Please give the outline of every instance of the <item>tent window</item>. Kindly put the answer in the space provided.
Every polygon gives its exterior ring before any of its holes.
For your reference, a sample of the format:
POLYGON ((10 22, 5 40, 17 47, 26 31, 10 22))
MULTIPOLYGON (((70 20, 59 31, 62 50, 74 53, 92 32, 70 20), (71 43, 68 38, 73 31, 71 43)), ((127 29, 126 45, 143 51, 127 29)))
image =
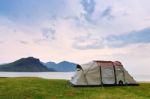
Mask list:
POLYGON ((82 69, 80 65, 77 65, 76 69, 77 67, 77 71, 80 71, 82 69))

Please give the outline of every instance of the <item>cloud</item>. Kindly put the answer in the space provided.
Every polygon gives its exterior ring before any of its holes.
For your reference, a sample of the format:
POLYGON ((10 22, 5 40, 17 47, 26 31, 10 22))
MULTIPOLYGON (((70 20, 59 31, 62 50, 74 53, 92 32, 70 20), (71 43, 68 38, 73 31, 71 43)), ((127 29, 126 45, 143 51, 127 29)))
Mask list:
POLYGON ((28 43, 28 42, 23 40, 19 40, 19 44, 20 43, 24 45, 27 45, 28 43))
POLYGON ((126 46, 131 44, 144 43, 150 43, 150 28, 146 28, 138 31, 135 31, 119 35, 112 35, 107 37, 106 39, 109 46, 114 47, 119 47, 126 46))
POLYGON ((55 40, 55 36, 56 30, 52 28, 44 28, 43 30, 42 28, 42 33, 43 39, 48 40, 55 40))
POLYGON ((33 43, 40 45, 47 40, 43 39, 37 38, 39 39, 35 39, 31 40, 33 41, 33 43))
POLYGON ((104 42, 103 38, 102 38, 99 36, 95 36, 89 33, 87 34, 86 35, 75 38, 75 40, 72 46, 77 49, 83 50, 88 49, 97 49, 105 47, 103 45, 103 40, 104 42))
POLYGON ((31 40, 36 44, 50 43, 48 44, 52 43, 49 41, 55 41, 56 39, 56 30, 54 28, 51 27, 47 28, 43 28, 42 31, 42 36, 31 40))
POLYGON ((73 42, 73 47, 77 49, 83 50, 92 49, 102 49, 107 47, 112 48, 119 48, 124 47, 129 45, 138 44, 146 44, 150 43, 150 28, 146 28, 138 31, 135 31, 131 32, 118 35, 111 35, 107 36, 104 38, 100 36, 94 36, 90 34, 87 34, 87 35, 76 38, 75 39, 74 44, 73 42))
POLYGON ((111 19, 115 17, 112 15, 112 7, 110 6, 106 8, 101 14, 101 18, 104 18, 111 19))
POLYGON ((5 41, 0 41, 0 44, 3 44, 4 42, 5 41))
POLYGON ((91 20, 92 15, 95 10, 95 6, 96 4, 94 0, 81 0, 81 5, 83 6, 85 13, 83 13, 86 20, 90 22, 92 19, 91 20))
POLYGON ((80 20, 79 17, 75 16, 67 16, 62 19, 68 20, 72 20, 79 21, 80 20))

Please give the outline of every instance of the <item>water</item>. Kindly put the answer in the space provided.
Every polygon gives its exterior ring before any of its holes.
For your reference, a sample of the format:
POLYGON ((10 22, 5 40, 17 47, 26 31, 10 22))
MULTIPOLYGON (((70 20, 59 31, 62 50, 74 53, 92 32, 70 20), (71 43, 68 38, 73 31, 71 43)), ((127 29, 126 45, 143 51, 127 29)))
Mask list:
POLYGON ((0 77, 37 77, 49 79, 63 79, 70 80, 71 78, 74 74, 74 72, 0 72, 0 77))
MULTIPOLYGON (((0 72, 0 77, 38 77, 48 79, 63 79, 70 80, 71 78, 74 74, 74 72, 0 72)), ((150 75, 132 75, 135 80, 138 81, 143 81, 150 82, 150 75)))
POLYGON ((133 78, 137 81, 141 81, 150 82, 150 75, 144 75, 140 74, 142 75, 136 74, 138 75, 133 75, 133 78))

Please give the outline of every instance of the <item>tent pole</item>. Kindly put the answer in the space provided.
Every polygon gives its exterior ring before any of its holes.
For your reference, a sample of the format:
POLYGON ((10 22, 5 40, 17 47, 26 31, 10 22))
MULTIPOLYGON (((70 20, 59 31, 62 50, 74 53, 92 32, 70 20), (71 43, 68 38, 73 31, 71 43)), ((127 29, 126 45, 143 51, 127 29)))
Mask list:
POLYGON ((126 85, 125 74, 124 69, 125 71, 124 67, 123 69, 122 72, 123 70, 124 82, 126 86, 127 84, 126 85))
POLYGON ((100 74, 101 86, 103 86, 102 77, 101 65, 100 67, 99 65, 100 73, 100 74))
POLYGON ((114 70, 115 81, 115 85, 117 85, 116 71, 115 66, 112 62, 114 70))

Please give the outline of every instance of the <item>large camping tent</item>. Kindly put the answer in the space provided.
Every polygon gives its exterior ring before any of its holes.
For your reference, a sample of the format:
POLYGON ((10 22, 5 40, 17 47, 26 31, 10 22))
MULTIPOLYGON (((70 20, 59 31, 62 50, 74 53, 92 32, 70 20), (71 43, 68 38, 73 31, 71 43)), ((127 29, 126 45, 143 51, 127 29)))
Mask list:
POLYGON ((86 86, 109 85, 138 85, 137 83, 130 74, 126 71, 121 63, 122 62, 117 61, 113 62, 114 61, 93 61, 91 62, 90 62, 86 64, 81 65, 77 65, 77 69, 75 74, 70 81, 71 85, 76 86, 86 86))

